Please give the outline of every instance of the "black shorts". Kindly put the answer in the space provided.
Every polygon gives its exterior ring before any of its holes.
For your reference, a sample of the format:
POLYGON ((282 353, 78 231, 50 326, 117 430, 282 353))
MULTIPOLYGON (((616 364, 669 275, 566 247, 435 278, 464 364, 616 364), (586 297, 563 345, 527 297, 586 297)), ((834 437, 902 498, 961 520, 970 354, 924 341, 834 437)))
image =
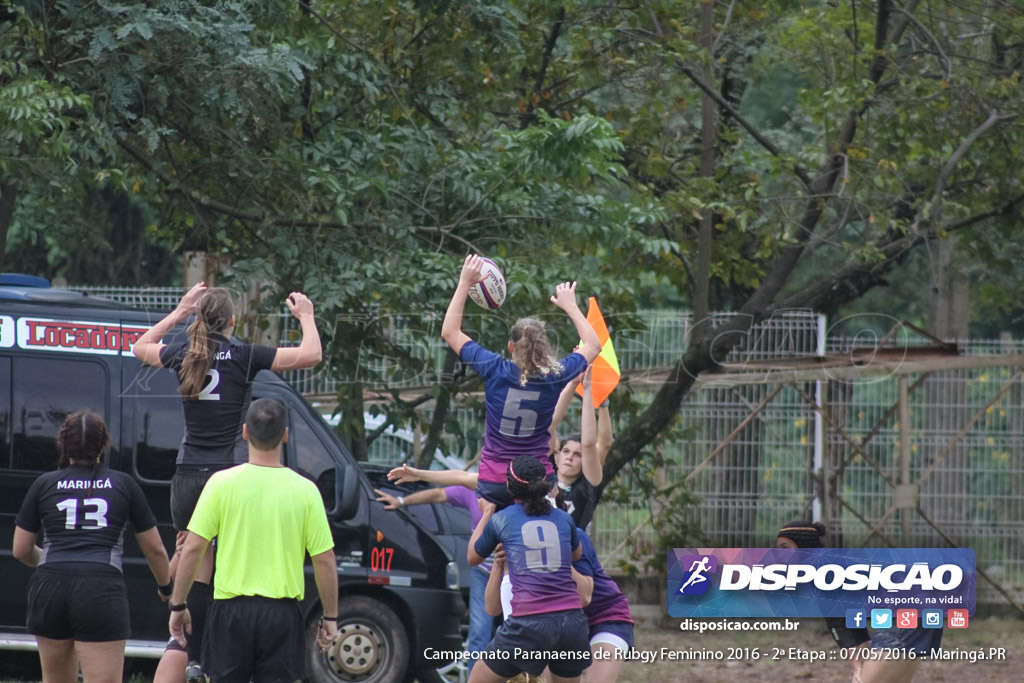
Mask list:
POLYGON ((72 639, 83 642, 104 642, 126 640, 131 634, 128 599, 124 579, 116 568, 98 563, 79 562, 42 565, 33 573, 29 582, 26 630, 31 634, 55 640, 72 639))
POLYGON ((547 666, 554 675, 566 678, 578 677, 591 664, 588 620, 581 609, 575 609, 509 618, 498 629, 492 641, 481 655, 481 660, 495 673, 507 679, 512 678, 523 671, 539 677, 547 666))
POLYGON ((305 631, 301 612, 296 600, 244 596, 225 600, 214 600, 207 617, 202 653, 202 670, 218 683, 247 683, 251 680, 260 683, 272 681, 290 682, 306 678, 305 631))
MULTIPOLYGON (((499 510, 514 504, 515 501, 511 494, 508 490, 506 482, 500 482, 478 481, 478 485, 476 490, 477 496, 495 504, 499 510)), ((557 483, 557 474, 553 473, 545 477, 553 488, 557 483)))
POLYGON ((224 466, 217 468, 185 469, 179 466, 171 481, 170 505, 173 526, 178 531, 186 530, 199 498, 206 483, 214 473, 230 466, 224 466))

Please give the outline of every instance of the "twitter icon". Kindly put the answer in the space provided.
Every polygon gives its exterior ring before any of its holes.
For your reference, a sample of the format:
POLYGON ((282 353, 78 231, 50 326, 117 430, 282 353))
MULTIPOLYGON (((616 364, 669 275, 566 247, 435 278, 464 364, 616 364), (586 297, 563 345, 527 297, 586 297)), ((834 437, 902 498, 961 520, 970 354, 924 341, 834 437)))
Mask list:
POLYGON ((887 629, 892 628, 892 611, 889 609, 871 609, 871 627, 877 629, 887 629))

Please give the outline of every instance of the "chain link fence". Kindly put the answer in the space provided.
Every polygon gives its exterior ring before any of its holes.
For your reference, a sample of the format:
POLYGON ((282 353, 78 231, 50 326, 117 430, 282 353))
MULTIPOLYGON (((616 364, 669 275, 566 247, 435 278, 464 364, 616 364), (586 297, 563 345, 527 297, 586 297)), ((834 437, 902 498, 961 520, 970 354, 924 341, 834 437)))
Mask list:
MULTIPOLYGON (((784 387, 688 485, 700 501, 690 517, 712 545, 726 547, 773 546, 777 530, 792 519, 829 519, 832 545, 900 545, 902 522, 899 511, 875 528, 894 502, 894 490, 885 480, 900 480, 899 426, 895 417, 883 419, 897 400, 897 381, 890 377, 803 385, 803 391, 828 405, 833 423, 864 451, 862 458, 838 430, 828 428, 796 388, 784 387), (823 510, 819 474, 823 460, 836 475, 834 487, 841 499, 823 510)), ((1024 591, 1024 395, 1012 367, 933 372, 911 391, 909 407, 912 475, 915 480, 934 464, 934 471, 920 483, 920 508, 951 542, 976 550, 979 566, 1020 599, 1024 591), (974 425, 962 434, 972 417, 974 425)), ((681 482, 776 388, 771 385, 751 385, 728 388, 708 388, 690 393, 681 409, 675 435, 659 447, 665 465, 656 474, 661 486, 681 482)), ((654 396, 643 380, 675 363, 682 354, 692 320, 683 312, 650 311, 616 320, 607 316, 622 370, 631 377, 638 406, 654 396)), ((808 311, 791 311, 775 316, 745 335, 726 360, 732 362, 845 352, 865 339, 827 338, 826 318, 808 311)), ((595 516, 593 532, 602 562, 611 569, 658 545, 641 488, 634 485, 632 505, 601 504, 595 516)), ((441 321, 395 317, 387 321, 393 346, 425 362, 428 371, 408 378, 392 371, 401 364, 386 353, 370 359, 367 377, 389 377, 389 389, 427 387, 441 376, 446 348, 436 333, 424 333, 441 321)), ((478 396, 454 408, 444 448, 468 460, 476 453, 482 434, 482 408, 478 396)), ((141 308, 170 309, 178 302, 181 289, 75 288, 141 308)), ((287 377, 304 394, 328 395, 341 389, 343 380, 307 371, 287 377)), ((1024 341, 967 340, 959 345, 966 355, 1024 353, 1024 341)), ((909 522, 915 546, 945 545, 942 535, 915 513, 909 522)), ((293 343, 297 328, 287 310, 275 314, 280 343, 293 343)), ((986 581, 978 583, 978 603, 1005 603, 986 581)), ((628 467, 620 476, 628 483, 633 475, 628 467)), ((623 426, 630 416, 618 415, 615 420, 623 426)), ((724 320, 728 314, 715 314, 714 323, 724 320)), ((422 424, 431 418, 426 409, 422 424)))

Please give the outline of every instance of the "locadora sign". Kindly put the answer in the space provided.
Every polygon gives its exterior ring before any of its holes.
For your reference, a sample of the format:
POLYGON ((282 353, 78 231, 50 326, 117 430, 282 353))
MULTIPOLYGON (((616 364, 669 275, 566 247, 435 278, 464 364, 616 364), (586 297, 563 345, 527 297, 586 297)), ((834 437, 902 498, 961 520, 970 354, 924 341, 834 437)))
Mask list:
POLYGON ((975 610, 976 568, 975 551, 968 549, 902 549, 898 548, 816 549, 689 549, 672 549, 668 555, 667 611, 672 617, 844 617, 847 609, 898 608, 966 608, 972 616, 975 610))
POLYGON ((0 348, 9 348, 15 346, 28 350, 101 354, 106 355, 131 355, 131 348, 137 340, 148 328, 114 323, 33 318, 13 318, 9 316, 0 316, 0 348))

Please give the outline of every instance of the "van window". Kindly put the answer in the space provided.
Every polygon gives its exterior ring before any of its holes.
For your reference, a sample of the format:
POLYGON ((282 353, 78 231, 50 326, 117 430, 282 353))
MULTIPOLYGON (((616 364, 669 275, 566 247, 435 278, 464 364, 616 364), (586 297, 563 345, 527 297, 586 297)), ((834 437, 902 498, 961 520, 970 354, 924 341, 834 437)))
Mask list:
POLYGON ((105 366, 79 358, 72 361, 52 358, 14 358, 11 376, 12 392, 13 459, 11 465, 12 469, 43 471, 56 470, 57 456, 55 440, 60 426, 68 414, 80 409, 91 409, 107 420, 106 401, 108 381, 105 366))
POLYGON ((7 469, 10 465, 11 449, 10 436, 11 414, 10 365, 10 358, 0 358, 0 467, 7 469))
POLYGON ((285 444, 285 457, 288 464, 314 482, 320 491, 325 507, 329 509, 333 508, 335 499, 335 464, 327 447, 309 424, 304 413, 290 409, 291 421, 288 440, 285 444))
POLYGON ((131 400, 133 406, 132 431, 134 469, 141 479, 152 481, 170 481, 175 471, 177 454, 183 437, 184 423, 183 410, 177 381, 173 372, 140 364, 130 387, 126 389, 124 399, 131 400))

